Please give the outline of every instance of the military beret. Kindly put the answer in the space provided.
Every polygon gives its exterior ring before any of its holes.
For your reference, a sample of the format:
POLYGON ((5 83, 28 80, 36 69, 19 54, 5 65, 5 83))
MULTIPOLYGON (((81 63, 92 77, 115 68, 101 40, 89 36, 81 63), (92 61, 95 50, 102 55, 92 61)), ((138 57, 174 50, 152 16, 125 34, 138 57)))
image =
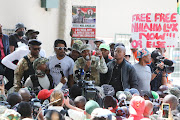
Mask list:
POLYGON ((36 45, 40 46, 42 44, 39 40, 35 39, 31 39, 30 41, 29 39, 28 45, 36 45))

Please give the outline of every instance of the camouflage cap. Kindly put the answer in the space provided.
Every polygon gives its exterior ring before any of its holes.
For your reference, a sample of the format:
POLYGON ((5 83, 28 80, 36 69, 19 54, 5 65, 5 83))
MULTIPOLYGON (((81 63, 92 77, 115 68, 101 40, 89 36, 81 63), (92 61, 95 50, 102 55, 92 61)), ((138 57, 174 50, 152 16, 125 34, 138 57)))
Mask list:
POLYGON ((34 70, 36 70, 38 66, 42 65, 40 64, 44 64, 49 61, 48 60, 47 58, 40 57, 42 58, 38 58, 33 62, 33 66, 34 70))
POLYGON ((74 40, 74 43, 79 44, 77 45, 82 46, 83 44, 84 43, 80 40, 74 40))
POLYGON ((83 42, 80 40, 76 40, 72 46, 71 49, 76 51, 80 52, 80 48, 83 46, 83 42))
POLYGON ((91 45, 90 44, 86 44, 82 46, 81 45, 80 52, 83 52, 85 50, 90 50, 91 52, 91 45))

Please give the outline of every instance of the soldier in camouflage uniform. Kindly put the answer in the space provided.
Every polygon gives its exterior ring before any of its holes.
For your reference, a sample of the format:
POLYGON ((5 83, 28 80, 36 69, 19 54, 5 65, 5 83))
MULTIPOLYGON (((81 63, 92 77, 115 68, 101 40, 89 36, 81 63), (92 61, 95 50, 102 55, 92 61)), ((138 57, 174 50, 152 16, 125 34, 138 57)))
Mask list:
POLYGON ((35 39, 31 39, 33 40, 30 40, 28 44, 29 46, 30 53, 26 56, 23 57, 18 63, 17 67, 14 72, 14 88, 16 92, 22 87, 22 82, 24 85, 24 83, 29 76, 30 75, 34 74, 35 72, 33 68, 33 65, 32 64, 34 60, 40 57, 39 54, 41 48, 40 45, 43 44, 39 41, 35 39))
POLYGON ((71 53, 70 51, 69 57, 71 57, 74 61, 75 62, 80 56, 81 58, 81 54, 80 49, 83 44, 84 43, 80 40, 75 40, 74 43, 71 48, 71 53))
MULTIPOLYGON (((84 69, 85 73, 85 78, 83 79, 87 80, 86 73, 88 71, 90 71, 91 74, 89 80, 93 80, 95 81, 95 85, 99 85, 100 83, 99 73, 106 73, 108 69, 106 65, 105 61, 102 55, 102 54, 103 53, 99 54, 99 57, 93 56, 91 56, 91 46, 88 44, 81 46, 81 53, 82 57, 78 58, 75 62, 75 65, 73 70, 74 74, 75 77, 75 71, 80 69, 80 68, 84 69)), ((75 82, 77 80, 76 76, 75 78, 75 82)))

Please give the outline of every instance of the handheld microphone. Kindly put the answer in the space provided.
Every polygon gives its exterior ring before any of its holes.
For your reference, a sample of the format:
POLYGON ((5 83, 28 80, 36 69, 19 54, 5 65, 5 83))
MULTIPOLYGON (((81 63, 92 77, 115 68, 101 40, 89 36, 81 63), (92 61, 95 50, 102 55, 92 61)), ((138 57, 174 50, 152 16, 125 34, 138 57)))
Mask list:
POLYGON ((85 59, 88 61, 90 60, 90 57, 88 56, 87 55, 85 59))
POLYGON ((64 76, 64 74, 62 70, 60 70, 60 72, 62 76, 63 78, 64 76))

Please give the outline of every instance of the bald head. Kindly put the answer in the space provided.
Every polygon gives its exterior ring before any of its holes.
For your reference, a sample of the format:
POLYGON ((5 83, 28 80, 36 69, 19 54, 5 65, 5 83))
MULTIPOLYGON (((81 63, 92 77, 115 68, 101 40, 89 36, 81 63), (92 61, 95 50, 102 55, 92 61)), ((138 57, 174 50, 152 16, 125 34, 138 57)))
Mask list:
POLYGON ((22 97, 22 101, 29 102, 30 100, 31 95, 30 94, 29 90, 28 90, 25 88, 21 88, 18 92, 22 97))
POLYGON ((124 46, 120 45, 115 48, 115 49, 119 48, 123 51, 126 52, 126 48, 124 46))
POLYGON ((147 100, 145 100, 145 107, 143 115, 146 117, 149 117, 153 110, 153 103, 151 101, 147 100))
POLYGON ((166 95, 163 100, 163 103, 169 103, 170 105, 171 110, 175 110, 178 104, 178 100, 176 96, 172 95, 168 94, 170 95, 166 95))
POLYGON ((124 58, 125 54, 126 54, 126 50, 124 46, 117 46, 115 49, 114 54, 114 58, 118 61, 120 62, 117 64, 120 64, 124 58))
POLYGON ((74 102, 75 106, 79 108, 84 110, 84 109, 86 102, 86 98, 83 96, 77 96, 74 100, 74 102))

